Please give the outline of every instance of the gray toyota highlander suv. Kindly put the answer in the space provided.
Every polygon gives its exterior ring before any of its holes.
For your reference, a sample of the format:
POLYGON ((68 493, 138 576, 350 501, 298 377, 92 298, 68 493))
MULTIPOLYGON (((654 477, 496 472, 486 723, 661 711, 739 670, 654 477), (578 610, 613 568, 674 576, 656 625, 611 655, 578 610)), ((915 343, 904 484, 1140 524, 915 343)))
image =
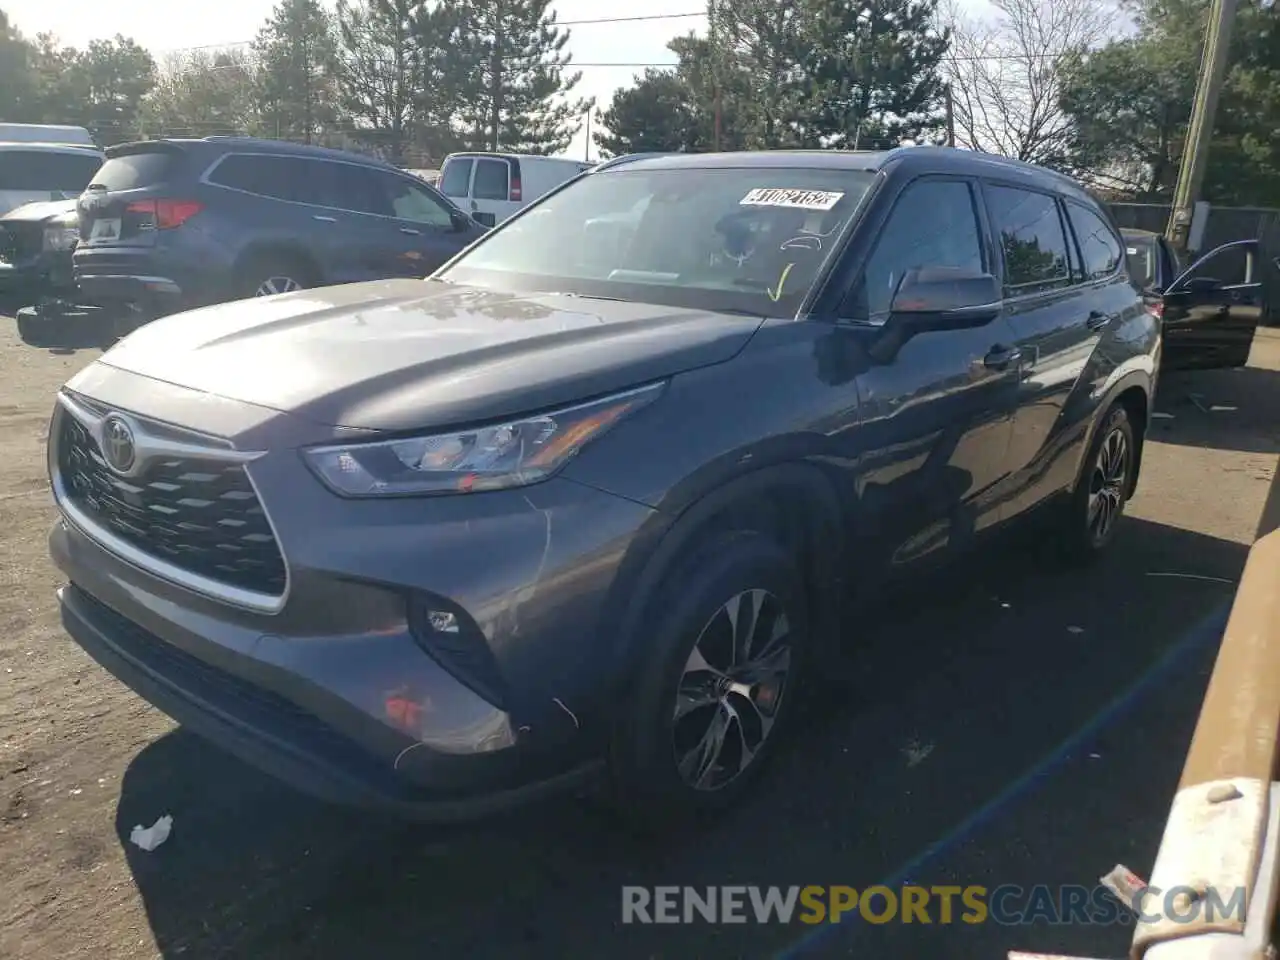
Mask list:
MULTIPOLYGON (((1110 544, 1137 477, 1159 367, 1160 325, 1127 275, 1124 246, 1107 212, 1071 181, 1027 165, 942 149, 648 157, 585 174, 521 212, 425 280, 397 279, 308 290, 203 308, 142 327, 75 376, 57 396, 48 457, 60 517, 51 534, 51 553, 70 581, 59 593, 66 630, 104 666, 173 717, 272 773, 323 796, 438 819, 467 816, 603 774, 626 811, 645 824, 718 808, 746 790, 828 658, 841 603, 984 542, 986 533, 1043 507, 1072 555, 1091 558, 1110 544)), ((1255 294, 1235 290, 1232 310, 1255 294)))

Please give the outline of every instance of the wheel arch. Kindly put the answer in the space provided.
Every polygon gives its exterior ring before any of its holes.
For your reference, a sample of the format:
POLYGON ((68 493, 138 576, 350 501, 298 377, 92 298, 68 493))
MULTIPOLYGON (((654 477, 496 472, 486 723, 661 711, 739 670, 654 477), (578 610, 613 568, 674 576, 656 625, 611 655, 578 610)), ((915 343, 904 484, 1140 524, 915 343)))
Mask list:
POLYGON ((1073 491, 1078 484, 1085 468, 1085 460, 1101 423, 1103 414, 1115 404, 1120 403, 1128 414, 1134 431, 1137 447, 1131 486, 1129 496, 1136 492, 1152 410, 1152 387, 1151 378, 1143 372, 1135 371, 1119 379, 1109 387, 1095 408, 1096 414, 1092 419, 1082 445, 1075 481, 1072 486, 1073 491))
POLYGON ((625 561, 613 589, 608 609, 618 610, 616 641, 616 682, 622 686, 644 653, 644 624, 650 619, 658 593, 686 557, 716 535, 734 530, 752 529, 776 537, 799 561, 815 633, 824 645, 833 640, 851 517, 839 493, 837 481, 822 467, 807 462, 797 461, 762 466, 694 497, 677 515, 656 514, 657 529, 645 538, 647 544, 625 561))
POLYGON ((236 276, 240 276, 254 260, 269 257, 285 259, 296 263, 308 271, 311 279, 318 283, 324 281, 323 273, 316 258, 301 243, 285 239, 265 239, 251 242, 238 254, 233 265, 233 270, 236 276))

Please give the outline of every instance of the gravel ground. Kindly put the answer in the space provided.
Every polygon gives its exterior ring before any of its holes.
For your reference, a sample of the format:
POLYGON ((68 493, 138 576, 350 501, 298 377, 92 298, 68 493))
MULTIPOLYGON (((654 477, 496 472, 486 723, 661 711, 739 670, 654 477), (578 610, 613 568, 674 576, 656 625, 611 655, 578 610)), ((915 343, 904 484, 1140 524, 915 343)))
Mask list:
POLYGON ((1166 378, 1142 479, 1115 553, 1090 572, 1065 575, 1028 560, 1029 545, 1013 546, 938 583, 927 605, 899 604, 856 626, 858 654, 849 661, 847 702, 812 723, 772 776, 763 795, 698 840, 637 850, 589 802, 565 801, 477 827, 444 831, 399 825, 311 802, 187 735, 96 667, 59 631, 52 594, 59 580, 46 558, 45 535, 53 513, 45 481, 43 445, 53 391, 97 349, 24 345, 10 321, 0 317, 0 518, 6 531, 0 573, 0 858, 0 956, 42 958, 344 958, 401 953, 450 957, 766 957, 789 948, 825 955, 1001 958, 1012 947, 1122 956, 1131 932, 1125 927, 840 927, 621 926, 621 884, 839 883, 862 887, 878 881, 1091 884, 1116 862, 1149 870, 1230 599, 1263 510, 1280 446, 1280 334, 1262 331, 1248 370, 1166 378), (150 855, 127 843, 130 829, 166 813, 175 817, 172 839, 150 855), (1161 663, 1163 679, 1135 689, 1161 663))

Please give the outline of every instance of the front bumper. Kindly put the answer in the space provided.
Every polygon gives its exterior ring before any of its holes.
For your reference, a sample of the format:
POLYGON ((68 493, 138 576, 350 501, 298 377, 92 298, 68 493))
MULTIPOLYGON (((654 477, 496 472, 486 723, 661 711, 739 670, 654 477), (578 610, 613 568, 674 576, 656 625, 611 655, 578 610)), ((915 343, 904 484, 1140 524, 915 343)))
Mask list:
MULTIPOLYGON (((555 479, 521 490, 425 500, 345 501, 326 491, 291 447, 265 455, 249 468, 287 563, 287 584, 277 610, 251 609, 178 583, 144 556, 125 556, 68 505, 67 489, 59 472, 60 409, 51 428, 50 455, 54 491, 65 511, 50 533, 50 555, 72 583, 60 593, 67 632, 101 664, 157 707, 255 765, 327 800, 388 808, 427 820, 471 816, 581 781, 598 769, 618 652, 611 642, 609 603, 620 559, 652 510, 567 480, 555 479), (455 612, 463 629, 452 638, 430 632, 423 610, 455 612)), ((110 380, 147 393, 151 401, 225 418, 230 408, 247 423, 250 444, 281 429, 281 415, 179 395, 182 388, 106 373, 110 380)))
POLYGON ((71 584, 58 590, 62 622, 69 635, 108 672, 179 723, 252 765, 320 799, 334 803, 383 810, 409 818, 439 822, 468 820, 589 783, 597 774, 599 764, 588 763, 548 779, 462 798, 433 796, 291 701, 222 671, 151 634, 99 602, 79 588, 71 584))

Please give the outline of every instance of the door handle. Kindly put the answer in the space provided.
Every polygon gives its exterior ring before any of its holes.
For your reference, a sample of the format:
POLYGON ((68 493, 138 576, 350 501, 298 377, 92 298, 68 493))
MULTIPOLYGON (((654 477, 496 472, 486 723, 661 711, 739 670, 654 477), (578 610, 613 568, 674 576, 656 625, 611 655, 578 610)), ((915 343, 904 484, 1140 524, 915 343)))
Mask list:
POLYGON ((1010 347, 997 344, 991 348, 984 358, 983 363, 986 368, 996 370, 1003 370, 1020 361, 1023 352, 1016 347, 1010 347))
POLYGON ((1107 325, 1113 318, 1113 316, 1093 309, 1088 315, 1086 322, 1087 328, 1091 331, 1096 331, 1107 325))
POLYGON ((336 223, 337 221, 335 217, 326 216, 322 215, 313 215, 313 219, 317 221, 328 223, 336 223))
POLYGON ((403 234, 413 236, 419 236, 421 235, 419 231, 414 229, 402 227, 399 231, 403 234))

